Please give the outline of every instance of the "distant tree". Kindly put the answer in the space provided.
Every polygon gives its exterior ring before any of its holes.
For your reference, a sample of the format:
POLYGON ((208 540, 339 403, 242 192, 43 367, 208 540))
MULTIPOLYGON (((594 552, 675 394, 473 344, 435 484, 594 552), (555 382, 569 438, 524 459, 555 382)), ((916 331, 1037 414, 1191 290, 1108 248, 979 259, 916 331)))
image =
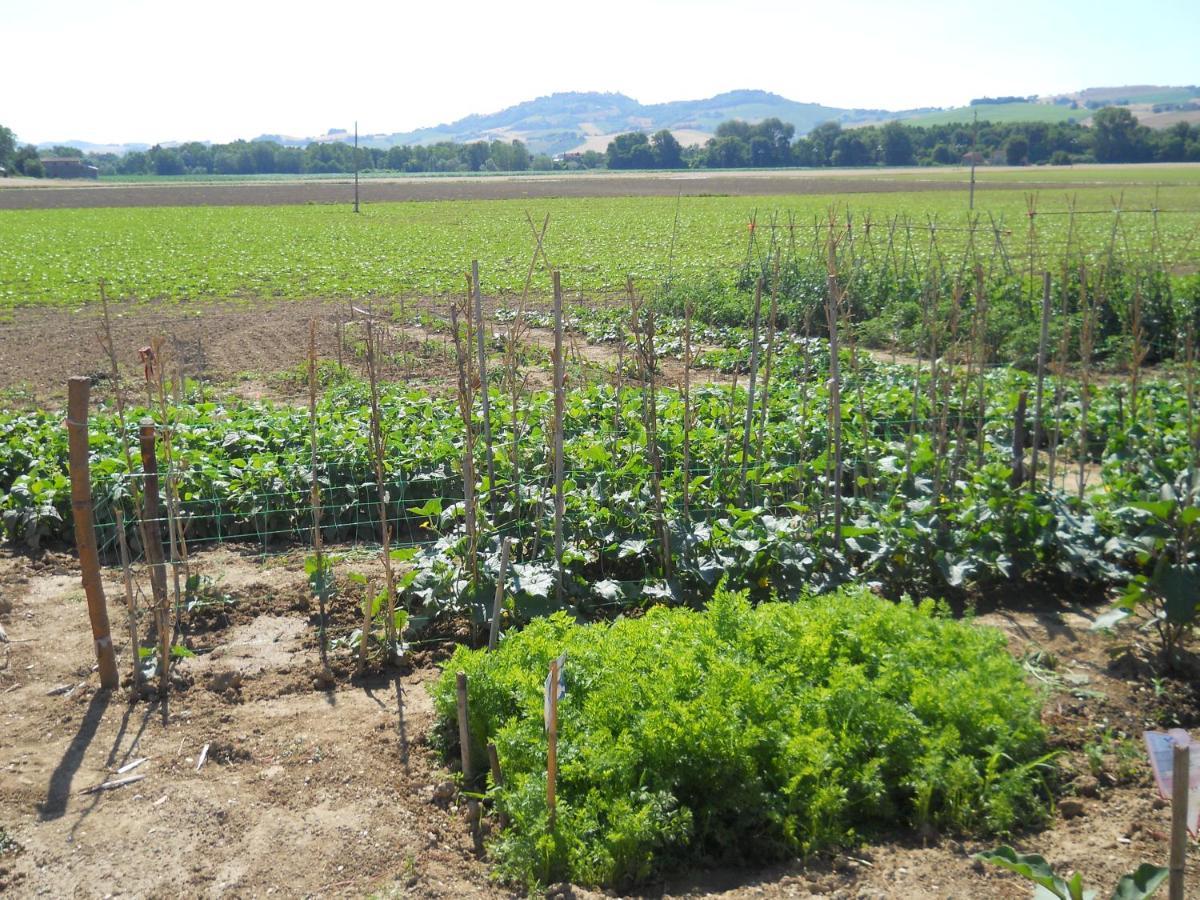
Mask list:
POLYGON ((16 150, 16 140, 14 132, 10 129, 4 126, 0 125, 0 165, 7 168, 11 163, 16 150))
POLYGON ((675 169, 683 167, 682 154, 682 147, 670 131, 665 129, 657 132, 651 137, 652 150, 655 167, 663 169, 675 169))
POLYGON ((783 123, 780 119, 773 117, 764 120, 753 127, 751 141, 755 136, 768 141, 771 149, 769 166, 783 166, 791 163, 791 146, 796 131, 793 125, 783 123))
POLYGON ((607 147, 608 169, 645 169, 654 167, 654 154, 647 135, 641 132, 632 132, 617 135, 607 147))
POLYGON ((184 171, 183 164, 177 152, 173 149, 163 148, 156 144, 148 153, 149 158, 153 167, 154 174, 164 176, 181 175, 184 171))
POLYGON ((51 157, 65 157, 81 159, 84 157, 83 151, 74 147, 63 145, 55 145, 49 151, 48 155, 51 157))
POLYGON ((880 130, 880 147, 884 164, 890 166, 909 166, 915 163, 913 141, 908 128, 897 122, 889 122, 880 130))
POLYGON ((253 171, 257 173, 271 173, 279 171, 276 165, 276 151, 280 149, 276 143, 256 141, 251 143, 249 150, 253 163, 253 171))
POLYGON ((872 151, 855 130, 842 132, 835 142, 831 160, 833 166, 856 167, 874 164, 874 159, 872 151))
POLYGON ((26 176, 39 178, 44 176, 44 168, 40 160, 38 152, 35 146, 31 144, 26 144, 15 151, 12 157, 13 167, 15 171, 26 176))
POLYGON ((587 169, 593 169, 602 167, 605 163, 606 155, 594 150, 587 150, 582 153, 580 159, 580 164, 587 169))
POLYGON ((775 149, 770 140, 757 134, 749 141, 749 164, 754 167, 770 167, 775 165, 775 149))
POLYGON ((1179 122, 1157 134, 1158 146, 1155 156, 1157 161, 1168 162, 1181 162, 1187 159, 1187 149, 1190 133, 1190 128, 1188 122, 1179 122))
POLYGON ((729 120, 719 124, 715 133, 715 138, 719 139, 724 138, 736 138, 746 143, 752 138, 753 134, 751 125, 743 120, 729 120))
POLYGON ((790 164, 802 167, 810 167, 816 165, 814 157, 814 149, 812 141, 807 138, 799 138, 792 145, 789 150, 790 160, 790 164))
POLYGON ((808 133, 808 138, 813 146, 813 165, 820 166, 827 166, 832 164, 834 146, 842 131, 840 124, 836 122, 827 122, 819 125, 808 133))
POLYGON ((726 135, 710 139, 706 144, 704 158, 704 165, 711 168, 732 168, 745 167, 750 164, 750 149, 745 140, 733 135, 726 135))
POLYGON ((1062 150, 1056 150, 1051 156, 1049 161, 1051 165, 1059 166, 1064 165, 1070 165, 1072 161, 1070 154, 1062 150))
POLYGON ((303 167, 303 152, 300 148, 292 147, 279 147, 274 155, 275 171, 280 173, 297 174, 301 172, 303 167))
POLYGON ((1097 111, 1093 117, 1094 153, 1097 161, 1104 163, 1137 161, 1140 155, 1141 131, 1137 118, 1125 107, 1108 106, 1097 111))
POLYGON ((1029 146, 1027 141, 1023 137, 1015 136, 1009 139, 1005 146, 1005 155, 1006 163, 1011 166, 1025 165, 1029 152, 1029 146))
POLYGON ((200 174, 211 173, 213 169, 214 154, 212 148, 200 142, 189 142, 178 146, 177 151, 186 172, 193 174, 200 174))
POLYGON ((479 171, 484 165, 489 157, 490 150, 487 142, 481 141, 466 144, 466 161, 468 168, 472 171, 479 171))
POLYGON ((937 144, 933 149, 931 156, 932 161, 936 164, 943 165, 954 163, 955 158, 950 148, 946 143, 942 142, 937 144))

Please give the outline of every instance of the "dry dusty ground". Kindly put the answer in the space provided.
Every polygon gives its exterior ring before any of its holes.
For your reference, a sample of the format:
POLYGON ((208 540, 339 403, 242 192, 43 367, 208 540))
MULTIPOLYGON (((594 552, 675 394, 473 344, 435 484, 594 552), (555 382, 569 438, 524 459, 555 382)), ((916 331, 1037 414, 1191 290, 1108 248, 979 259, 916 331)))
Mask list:
MULTIPOLYGON (((35 558, 0 551, 0 619, 10 640, 0 647, 0 892, 13 897, 337 896, 508 897, 516 892, 489 881, 486 861, 476 858, 442 761, 428 743, 435 719, 426 689, 449 650, 446 644, 423 648, 406 669, 352 681, 347 660, 335 656, 336 685, 315 691, 316 648, 299 552, 266 560, 227 548, 202 553, 196 563, 233 602, 187 617, 187 640, 200 655, 179 665, 165 726, 160 705, 96 690, 85 605, 72 557, 51 552, 35 558), (103 782, 122 766, 142 757, 140 782, 89 796, 80 791, 103 782), (203 746, 209 747, 206 765, 196 768, 203 746)), ((1050 613, 1041 608, 986 613, 983 620, 1008 632, 1012 652, 1030 660, 1047 689, 1046 716, 1068 785, 1051 829, 1018 837, 1016 844, 1107 887, 1142 861, 1165 862, 1168 813, 1156 800, 1137 739, 1141 729, 1177 715, 1183 725, 1196 725, 1197 702, 1192 684, 1154 681, 1119 645, 1086 630, 1092 610, 1064 607, 1050 613)), ((968 854, 993 843, 948 836, 907 834, 842 853, 755 871, 698 870, 646 892, 661 897, 1022 898, 1029 892, 1013 878, 973 862, 968 854)), ((118 571, 105 573, 121 671, 127 659, 118 571)), ((333 614, 336 632, 350 614, 350 600, 333 614)), ((1188 887, 1200 892, 1200 873, 1192 866, 1188 887)))
MULTIPOLYGON (((252 302, 207 302, 191 309, 185 305, 153 302, 113 305, 112 332, 127 398, 145 396, 137 350, 160 337, 170 358, 167 368, 245 397, 292 400, 307 396, 302 376, 307 360, 310 322, 318 320, 316 355, 323 361, 343 360, 365 378, 361 352, 361 315, 354 318, 346 302, 257 300, 252 302)), ((22 307, 11 310, 7 321, 0 322, 0 408, 60 406, 65 399, 67 379, 75 375, 93 376, 95 398, 108 398, 110 364, 99 339, 104 327, 101 307, 93 304, 78 308, 22 307)), ((449 326, 435 323, 448 319, 448 307, 442 300, 408 297, 379 303, 374 310, 379 314, 396 313, 403 302, 407 320, 420 308, 431 317, 429 326, 388 327, 381 332, 383 377, 404 380, 408 386, 451 391, 456 374, 449 326)), ((612 345, 590 345, 582 335, 568 332, 565 357, 598 377, 614 371, 618 353, 612 345)), ((543 365, 529 365, 529 388, 546 386, 545 360, 554 342, 551 330, 527 327, 522 334, 522 345, 541 352, 543 365)), ((677 359, 660 359, 663 382, 675 384, 682 382, 683 366, 677 359)), ((515 305, 517 298, 489 298, 484 315, 490 319, 497 304, 515 305)), ((697 381, 722 381, 726 378, 715 372, 692 373, 697 381)), ((505 333, 507 325, 492 323, 489 328, 505 333)), ((696 344, 695 353, 713 348, 696 344)), ((500 365, 496 353, 491 366, 500 365)))
MULTIPOLYGON (((863 170, 835 172, 803 170, 765 170, 728 172, 697 170, 663 173, 613 173, 533 174, 518 176, 483 176, 373 178, 360 180, 360 198, 362 203, 443 200, 532 199, 563 197, 587 197, 733 195, 793 195, 914 191, 962 191, 962 182, 888 177, 901 170, 863 170)), ((332 180, 260 181, 197 183, 177 182, 125 183, 69 181, 56 183, 29 179, 0 180, 0 209, 173 206, 281 205, 311 203, 353 203, 353 181, 348 178, 332 180)), ((1007 190, 1068 189, 1062 182, 997 182, 977 185, 977 190, 1007 190)))

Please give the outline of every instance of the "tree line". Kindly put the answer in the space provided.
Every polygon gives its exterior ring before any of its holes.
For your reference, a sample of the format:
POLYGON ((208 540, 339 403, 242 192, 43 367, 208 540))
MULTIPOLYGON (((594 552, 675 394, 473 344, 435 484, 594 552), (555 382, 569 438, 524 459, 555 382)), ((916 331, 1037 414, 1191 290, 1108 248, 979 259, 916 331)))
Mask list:
POLYGON ((1128 109, 1109 106, 1096 112, 1089 127, 1076 122, 1050 123, 1029 122, 928 125, 911 125, 899 122, 843 129, 837 122, 824 123, 798 139, 792 126, 774 117, 753 125, 740 121, 725 121, 705 144, 680 147, 665 130, 650 136, 640 133, 619 134, 606 149, 607 168, 707 168, 911 166, 961 164, 974 153, 979 161, 995 161, 1013 165, 1051 163, 1096 162, 1107 163, 1200 161, 1200 126, 1182 122, 1158 131, 1142 125, 1128 109))
POLYGON ((1019 165, 1044 164, 1200 161, 1200 125, 1179 122, 1159 131, 1143 126, 1126 107, 1107 107, 1094 113, 1092 124, 1031 122, 928 125, 896 123, 847 128, 830 121, 797 138, 794 127, 774 117, 752 125, 736 119, 719 124, 714 136, 702 145, 682 146, 669 130, 621 133, 610 142, 605 153, 590 151, 555 157, 531 153, 522 141, 442 142, 424 146, 359 147, 337 140, 292 147, 271 140, 239 141, 223 144, 192 143, 125 153, 87 153, 60 145, 45 151, 18 143, 12 131, 0 125, 0 164, 8 173, 41 177, 43 156, 78 157, 97 167, 101 175, 236 175, 348 173, 357 169, 417 173, 429 172, 544 171, 582 168, 643 169, 956 165, 970 159, 1019 165))
MULTIPOLYGON (((32 145, 18 146, 11 131, 0 125, 0 163, 9 173, 42 177, 41 157, 76 157, 98 167, 100 175, 141 176, 299 174, 351 173, 356 168, 356 148, 345 141, 312 142, 304 147, 290 147, 271 140, 239 141, 222 144, 191 142, 172 147, 156 145, 147 150, 123 153, 86 153, 73 147, 57 146, 41 152, 32 145)), ((357 168, 364 171, 383 170, 409 173, 550 170, 559 164, 548 155, 531 153, 522 141, 499 141, 462 143, 444 142, 423 146, 363 147, 357 148, 357 168)), ((596 165, 603 163, 602 154, 596 154, 596 165)))

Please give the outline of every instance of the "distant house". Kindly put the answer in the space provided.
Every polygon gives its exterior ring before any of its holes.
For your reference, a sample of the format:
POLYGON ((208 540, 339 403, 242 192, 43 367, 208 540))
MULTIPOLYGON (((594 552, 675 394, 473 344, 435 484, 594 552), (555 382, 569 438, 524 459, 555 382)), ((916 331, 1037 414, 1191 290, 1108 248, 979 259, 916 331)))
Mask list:
POLYGON ((51 157, 41 159, 46 178, 98 178, 98 168, 85 162, 83 159, 74 157, 51 157))

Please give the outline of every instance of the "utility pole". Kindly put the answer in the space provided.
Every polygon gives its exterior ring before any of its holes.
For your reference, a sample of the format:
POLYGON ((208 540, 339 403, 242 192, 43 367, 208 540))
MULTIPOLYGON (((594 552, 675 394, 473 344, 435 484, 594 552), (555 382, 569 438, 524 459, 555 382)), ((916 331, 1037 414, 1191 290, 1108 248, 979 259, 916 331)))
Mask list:
POLYGON ((969 209, 973 211, 973 204, 975 185, 975 173, 978 155, 977 151, 978 133, 978 109, 974 110, 974 124, 971 160, 970 185, 969 202, 969 209))
POLYGON ((359 157, 357 120, 354 124, 354 211, 356 214, 360 212, 359 203, 359 157))

